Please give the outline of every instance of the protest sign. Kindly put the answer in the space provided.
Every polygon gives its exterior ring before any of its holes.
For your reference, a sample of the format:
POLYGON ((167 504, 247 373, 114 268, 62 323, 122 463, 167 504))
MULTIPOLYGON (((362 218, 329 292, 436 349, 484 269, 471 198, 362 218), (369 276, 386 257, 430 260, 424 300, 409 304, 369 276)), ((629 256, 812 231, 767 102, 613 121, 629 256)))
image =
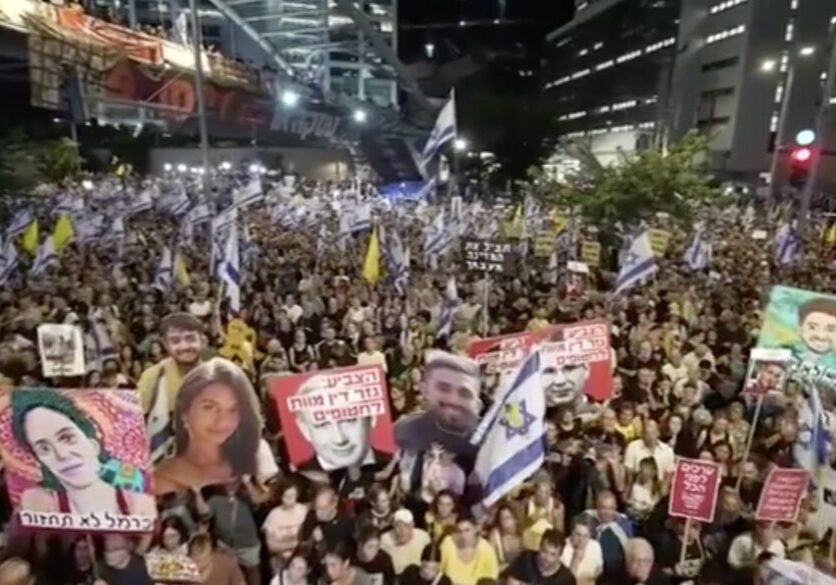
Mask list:
POLYGON ((768 234, 766 230, 761 229, 757 229, 752 232, 751 236, 753 240, 765 240, 768 238, 768 234))
POLYGON ((558 233, 557 231, 553 229, 547 229, 539 230, 536 234, 534 242, 534 256, 541 258, 549 258, 555 249, 555 243, 558 233))
POLYGON ((836 578, 802 562, 795 561, 779 558, 771 558, 759 573, 759 582, 763 585, 836 585, 836 578))
POLYGON ((583 294, 588 287, 589 271, 588 265, 582 262, 572 261, 567 261, 566 286, 566 292, 569 297, 577 297, 583 294))
POLYGON ((573 404, 577 407, 585 395, 597 401, 606 400, 613 393, 613 386, 609 327, 604 320, 596 320, 552 327, 534 334, 542 342, 541 351, 541 378, 546 396, 546 403, 549 407, 573 404))
POLYGON ((44 377, 69 376, 80 376, 86 373, 85 368, 83 338, 80 327, 66 324, 42 324, 37 327, 38 345, 44 377))
POLYGON ((246 374, 235 363, 223 358, 217 357, 195 366, 183 379, 178 392, 173 413, 171 417, 176 447, 174 456, 164 460, 156 466, 154 475, 155 491, 158 495, 181 490, 225 483, 245 475, 258 476, 257 458, 261 439, 262 422, 256 393, 246 374))
POLYGON ((466 456, 475 456, 477 448, 468 441, 478 424, 482 404, 480 398, 479 364, 470 358, 437 350, 426 352, 423 384, 421 389, 426 411, 398 419, 394 429, 396 442, 401 451, 415 453, 428 450, 437 443, 450 452, 466 456))
POLYGON ((665 230, 657 229, 649 229, 647 232, 653 253, 657 256, 663 256, 667 250, 671 239, 671 233, 665 230))
POLYGON ((482 392, 488 396, 492 396, 501 387, 504 380, 514 373, 527 356, 534 342, 534 336, 526 332, 473 340, 468 346, 468 354, 479 364, 482 392))
POLYGON ((807 471, 802 469, 792 469, 773 467, 770 471, 764 484, 758 504, 755 516, 756 520, 779 522, 795 522, 797 518, 801 501, 805 494, 809 483, 810 477, 807 471))
POLYGON ((328 471, 344 468, 379 463, 394 453, 394 439, 384 371, 379 365, 348 367, 289 376, 270 377, 267 383, 276 405, 291 463, 301 470, 328 471))
POLYGON ((713 521, 721 478, 720 467, 717 463, 699 460, 679 458, 674 473, 669 504, 669 515, 708 523, 713 521))
POLYGON ((581 252, 580 250, 581 260, 591 267, 596 268, 600 266, 601 244, 597 242, 587 240, 581 241, 581 252))
POLYGON ((467 270, 490 273, 503 273, 511 270, 513 262, 513 246, 508 242, 468 239, 464 241, 464 262, 467 270))
POLYGON ((751 394, 783 393, 786 386, 788 370, 791 358, 791 352, 787 349, 777 349, 753 348, 750 354, 749 365, 744 385, 744 391, 751 394))
POLYGON ((763 348, 782 348, 791 350, 792 359, 790 378, 809 383, 836 389, 836 296, 829 295, 783 286, 774 286, 770 291, 768 303, 763 318, 763 323, 757 345, 763 348))
POLYGON ((0 453, 4 462, 10 499, 24 527, 43 529, 140 533, 153 531, 157 510, 151 487, 149 455, 142 410, 136 390, 97 389, 3 388, 0 393, 0 453))
POLYGON ((145 557, 145 562, 149 575, 154 583, 201 583, 201 578, 197 565, 192 559, 184 554, 151 551, 145 557))

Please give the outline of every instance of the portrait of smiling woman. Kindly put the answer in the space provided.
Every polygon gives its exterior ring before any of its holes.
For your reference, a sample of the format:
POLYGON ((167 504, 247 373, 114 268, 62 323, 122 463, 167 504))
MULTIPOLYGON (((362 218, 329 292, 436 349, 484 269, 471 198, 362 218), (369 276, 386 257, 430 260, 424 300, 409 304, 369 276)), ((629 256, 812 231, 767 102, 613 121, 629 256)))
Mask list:
POLYGON ((115 514, 156 516, 154 497, 142 491, 147 483, 139 470, 113 457, 104 447, 103 430, 66 394, 57 390, 24 389, 11 392, 11 429, 16 442, 31 453, 40 468, 41 478, 37 485, 23 489, 19 508, 30 511, 84 514, 109 512, 115 514))
POLYGON ((254 389, 242 370, 233 363, 222 358, 215 358, 197 366, 184 378, 177 397, 173 419, 176 447, 176 455, 157 466, 154 478, 155 492, 159 494, 223 483, 244 475, 256 475, 256 457, 260 440, 261 421, 254 389))

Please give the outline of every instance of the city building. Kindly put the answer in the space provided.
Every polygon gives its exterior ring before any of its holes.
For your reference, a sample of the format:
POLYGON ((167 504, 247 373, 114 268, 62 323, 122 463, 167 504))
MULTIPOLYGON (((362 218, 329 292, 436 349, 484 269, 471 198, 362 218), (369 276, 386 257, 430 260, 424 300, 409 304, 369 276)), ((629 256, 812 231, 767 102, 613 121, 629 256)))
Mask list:
MULTIPOLYGON (((775 163, 777 184, 785 180, 795 135, 802 129, 814 129, 817 124, 836 22, 836 3, 813 0, 683 0, 678 36, 678 52, 674 77, 669 121, 673 140, 695 127, 710 137, 711 149, 710 165, 719 177, 752 183, 767 178, 775 163), (782 156, 772 162, 776 142, 782 156)), ((832 149, 835 144, 831 136, 819 137, 818 147, 832 149)))
POLYGON ((664 107, 671 87, 680 5, 680 0, 596 0, 592 2, 578 2, 575 18, 548 35, 548 51, 547 64, 541 71, 543 89, 558 102, 561 133, 567 140, 587 145, 603 164, 616 161, 620 151, 631 151, 661 139, 663 128, 658 124, 665 116, 664 107))

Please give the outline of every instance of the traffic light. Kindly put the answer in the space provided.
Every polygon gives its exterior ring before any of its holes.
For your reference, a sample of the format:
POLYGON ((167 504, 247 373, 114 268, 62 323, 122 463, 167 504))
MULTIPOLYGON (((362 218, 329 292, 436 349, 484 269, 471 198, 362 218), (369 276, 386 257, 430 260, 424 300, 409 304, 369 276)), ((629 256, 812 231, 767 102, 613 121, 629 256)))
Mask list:
POLYGON ((812 149, 808 147, 797 147, 792 150, 790 156, 790 165, 789 184, 795 187, 800 188, 804 186, 809 176, 811 163, 814 154, 812 149))

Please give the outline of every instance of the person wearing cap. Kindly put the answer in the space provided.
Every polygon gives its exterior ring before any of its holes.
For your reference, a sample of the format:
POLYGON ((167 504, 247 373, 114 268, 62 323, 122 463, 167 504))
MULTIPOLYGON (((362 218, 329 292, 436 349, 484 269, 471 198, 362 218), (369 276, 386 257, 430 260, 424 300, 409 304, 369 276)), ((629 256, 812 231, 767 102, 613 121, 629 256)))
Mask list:
POLYGON ((171 418, 183 379, 199 362, 204 345, 201 322, 194 316, 188 313, 172 313, 163 318, 160 325, 160 332, 168 357, 143 371, 137 385, 143 410, 145 414, 151 448, 152 460, 156 463, 169 454, 174 442, 174 432, 171 418))
POLYGON ((410 510, 403 508, 396 511, 393 516, 393 529, 381 535, 381 548, 391 556, 396 575, 401 575, 407 567, 420 565, 422 552, 430 542, 430 537, 426 531, 415 527, 414 516, 410 510))

